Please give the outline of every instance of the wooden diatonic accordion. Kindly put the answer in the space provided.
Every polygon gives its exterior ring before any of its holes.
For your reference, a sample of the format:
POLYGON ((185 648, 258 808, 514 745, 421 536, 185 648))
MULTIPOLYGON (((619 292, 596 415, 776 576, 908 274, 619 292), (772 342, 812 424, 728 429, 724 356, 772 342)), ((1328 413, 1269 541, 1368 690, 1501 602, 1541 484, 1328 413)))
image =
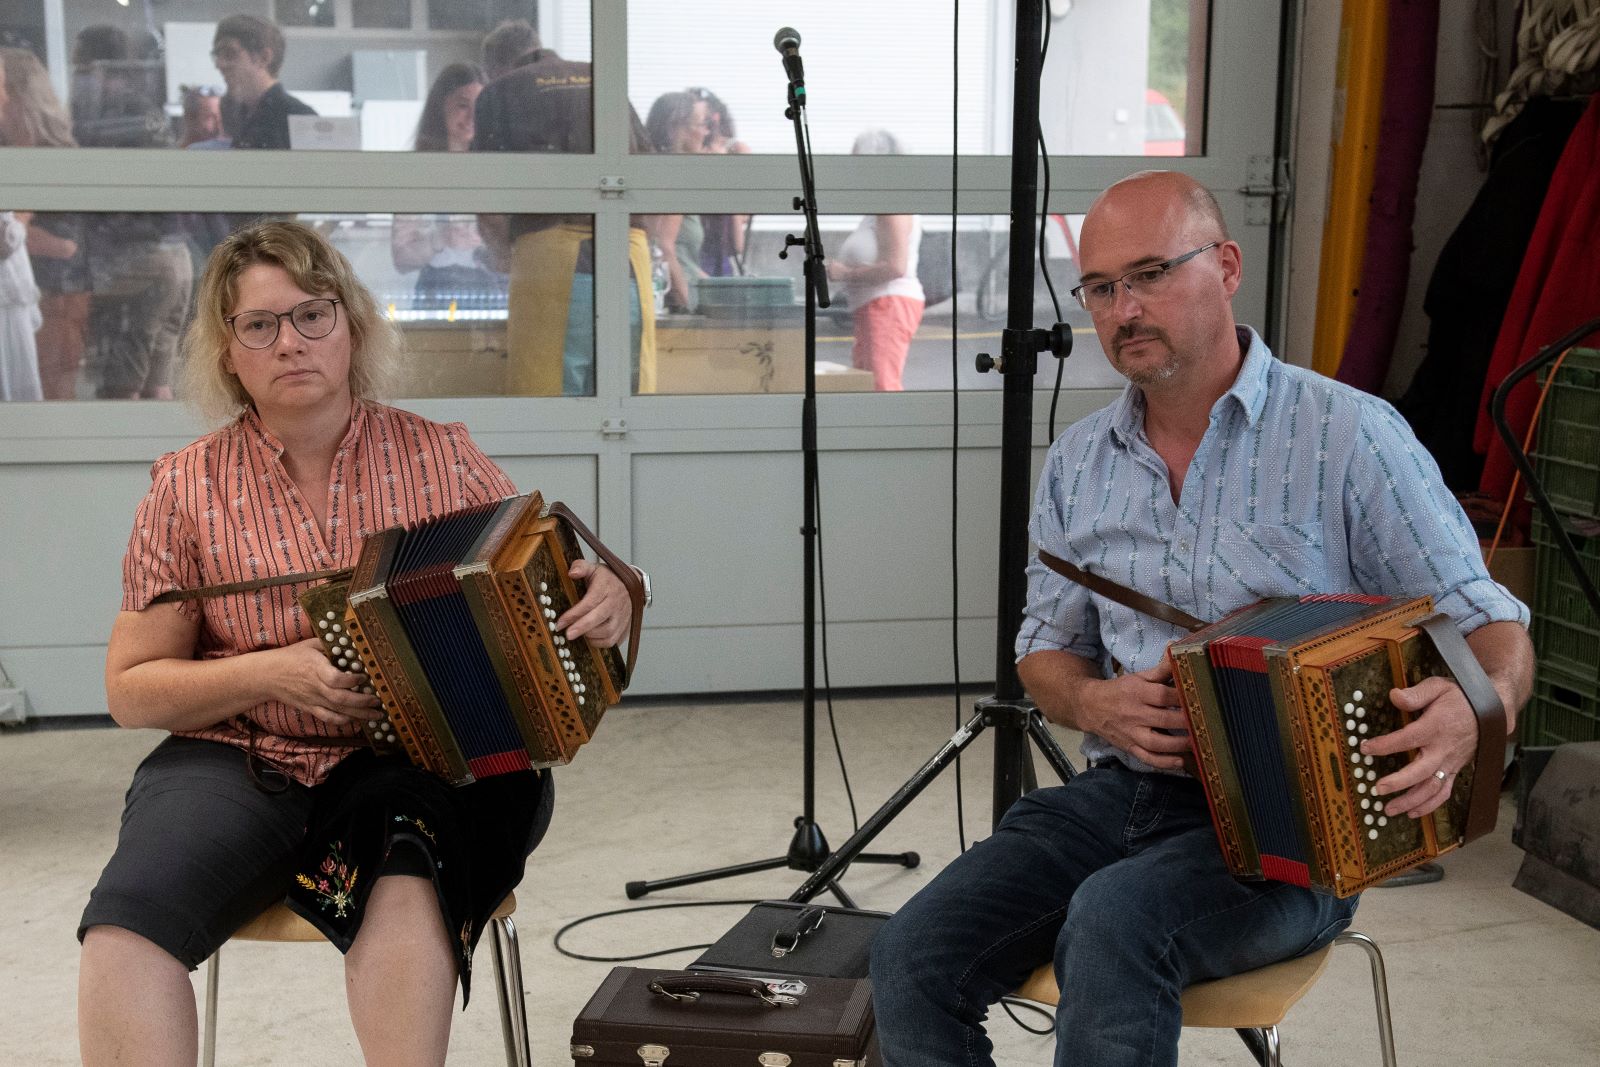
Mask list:
POLYGON ((299 598, 331 660, 343 669, 365 671, 387 717, 368 724, 367 740, 381 751, 403 751, 413 762, 458 785, 496 774, 567 763, 592 736, 604 712, 626 687, 637 652, 642 595, 638 577, 610 552, 559 502, 546 510, 535 493, 449 513, 411 528, 393 527, 366 538, 349 581, 332 581, 306 589, 299 598), (634 604, 627 660, 614 648, 597 648, 582 637, 571 641, 554 630, 554 621, 581 597, 568 566, 581 555, 580 534, 623 581, 634 604))
POLYGON ((1172 644, 1170 651, 1179 697, 1189 721, 1192 749, 1229 871, 1240 878, 1286 881, 1344 897, 1433 858, 1494 828, 1505 737, 1504 712, 1492 686, 1449 617, 1433 613, 1430 597, 1400 602, 1361 594, 1263 600, 1172 644), (1436 675, 1459 683, 1478 717, 1479 745, 1476 761, 1457 773, 1451 796, 1443 806, 1421 819, 1388 815, 1371 786, 1409 761, 1410 755, 1366 756, 1359 750, 1361 740, 1398 730, 1409 718, 1389 701, 1389 691, 1436 675))

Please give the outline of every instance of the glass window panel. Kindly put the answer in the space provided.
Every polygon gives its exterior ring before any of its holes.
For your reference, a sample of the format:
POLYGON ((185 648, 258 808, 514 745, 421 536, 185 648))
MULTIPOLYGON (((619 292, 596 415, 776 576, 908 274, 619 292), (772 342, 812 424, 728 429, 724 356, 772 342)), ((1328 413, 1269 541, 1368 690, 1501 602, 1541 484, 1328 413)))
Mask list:
POLYGON ((274 14, 279 25, 289 27, 333 27, 335 23, 335 0, 274 0, 274 14))
MULTIPOLYGON (((976 371, 975 358, 981 351, 999 356, 1009 290, 1008 222, 1004 216, 960 216, 955 239, 956 280, 952 299, 949 216, 827 216, 822 217, 824 248, 830 263, 831 307, 818 313, 818 389, 824 391, 947 390, 954 379, 964 389, 1000 389, 1001 376, 976 371), (904 267, 897 273, 881 249, 898 241, 905 250, 904 267), (952 372, 951 331, 957 340, 952 372)), ((799 252, 779 260, 786 235, 799 229, 798 216, 697 215, 651 217, 657 393, 792 393, 804 390, 804 296, 799 252)), ((1105 361, 1087 313, 1068 294, 1077 281, 1076 236, 1082 216, 1052 215, 1046 238, 1047 263, 1065 321, 1073 328, 1075 349, 1065 368, 1065 387, 1120 387, 1124 381, 1105 361)), ((1043 272, 1036 269, 1032 322, 1042 327, 1058 320, 1043 272)), ((1057 363, 1042 355, 1036 387, 1053 387, 1057 363)))
MULTIPOLYGON (((1133 156, 1200 154, 1208 0, 1121 0, 1115 3, 1055 3, 1041 86, 1041 125, 1052 154, 1133 156)), ((629 97, 642 118, 657 112, 651 135, 659 151, 682 152, 740 150, 787 154, 793 150, 792 126, 785 116, 787 77, 772 43, 780 18, 772 7, 733 0, 707 0, 689 20, 676 5, 635 3, 629 6, 629 97), (699 120, 677 94, 696 89, 712 94, 710 146, 689 128, 699 120), (719 129, 716 114, 729 116, 719 129)), ((889 130, 903 152, 947 154, 951 148, 951 58, 954 42, 952 6, 909 0, 816 0, 794 19, 802 44, 814 152, 849 154, 863 130, 889 130)), ((962 153, 1009 155, 1014 41, 1010 27, 1013 5, 1002 0, 960 4, 959 145, 962 153)))
MULTIPOLYGON (((594 394, 594 290, 591 216, 477 215, 301 214, 298 219, 328 235, 405 338, 403 371, 397 397, 594 394)), ((38 290, 40 299, 0 309, 0 400, 166 399, 172 397, 196 285, 210 253, 229 233, 260 218, 249 214, 193 213, 39 213, 0 211, 0 279, 18 279, 20 291, 38 290)), ((650 331, 634 294, 634 364, 650 331)), ((636 261, 649 263, 643 229, 636 235, 636 261)), ((650 389, 651 379, 635 375, 636 388, 650 389)))
MULTIPOLYGON (((29 107, 37 111, 66 109, 75 143, 88 147, 412 150, 422 129, 425 150, 470 150, 476 130, 478 89, 463 89, 463 73, 483 63, 485 37, 504 19, 526 19, 532 43, 545 48, 486 102, 487 131, 479 150, 589 153, 593 147, 589 0, 455 0, 426 7, 406 0, 187 0, 180 11, 163 9, 160 21, 148 23, 143 4, 63 4, 60 32, 67 70, 49 70, 44 38, 24 42, 41 64, 40 93, 29 95, 29 107), (412 17, 417 9, 431 12, 431 22, 412 17), (218 39, 218 25, 234 31, 218 39)), ((506 70, 527 56, 527 48, 514 47, 506 70)))
POLYGON ((352 23, 355 28, 410 29, 412 24, 411 11, 411 0, 352 0, 352 23))
POLYGON ((429 0, 428 7, 430 27, 434 29, 488 31, 504 20, 521 18, 535 23, 538 5, 537 0, 429 0))

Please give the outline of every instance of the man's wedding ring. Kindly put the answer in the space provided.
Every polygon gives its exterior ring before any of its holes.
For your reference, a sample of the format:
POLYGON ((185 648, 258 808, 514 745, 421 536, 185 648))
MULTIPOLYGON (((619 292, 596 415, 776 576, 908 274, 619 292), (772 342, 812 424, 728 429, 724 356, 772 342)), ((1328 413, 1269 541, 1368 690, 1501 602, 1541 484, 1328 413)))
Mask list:
POLYGON ((1448 773, 1441 769, 1434 772, 1434 777, 1441 782, 1445 781, 1448 777, 1448 773))

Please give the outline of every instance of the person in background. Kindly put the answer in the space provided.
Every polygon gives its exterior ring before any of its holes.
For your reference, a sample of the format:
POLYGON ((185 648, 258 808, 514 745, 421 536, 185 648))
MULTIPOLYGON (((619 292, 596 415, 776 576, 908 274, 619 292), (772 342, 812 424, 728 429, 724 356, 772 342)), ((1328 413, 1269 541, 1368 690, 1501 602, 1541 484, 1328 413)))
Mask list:
MULTIPOLYGON (((926 297, 917 276, 921 229, 917 215, 865 215, 828 266, 828 278, 841 284, 852 315, 854 338, 852 361, 856 368, 873 372, 876 391, 900 391, 907 354, 922 317, 926 297)), ((889 131, 875 128, 858 135, 851 154, 903 154, 904 148, 889 131)))
POLYGON ((224 134, 221 109, 222 94, 213 86, 181 86, 182 121, 178 147, 207 149, 231 147, 231 142, 224 134))
MULTIPOLYGON (((725 277, 743 273, 744 234, 750 215, 725 213, 700 215, 704 236, 699 264, 708 276, 725 277)), ((695 87, 687 91, 706 104, 708 131, 703 150, 708 154, 745 154, 751 151, 748 145, 737 138, 735 123, 725 103, 709 89, 695 87)))
MULTIPOLYGON (((422 307, 483 306, 504 299, 507 279, 487 266, 488 256, 474 215, 395 215, 391 238, 392 259, 397 270, 403 273, 418 272, 415 290, 422 307)), ((429 91, 413 142, 417 151, 464 152, 470 149, 474 135, 475 103, 485 84, 482 70, 472 63, 453 63, 442 70, 429 91)))
MULTIPOLYGON (((511 395, 594 395, 595 382, 593 221, 590 215, 540 214, 479 214, 479 233, 493 254, 493 263, 509 273, 506 392, 511 395)), ((489 35, 492 42, 505 35, 504 55, 529 43, 512 69, 487 83, 477 100, 472 151, 588 154, 594 151, 592 72, 589 63, 565 60, 514 22, 509 31, 504 23, 489 35)), ((628 256, 631 276, 629 295, 634 389, 645 394, 655 390, 655 323, 649 243, 640 217, 630 217, 628 256)), ((629 150, 645 150, 644 128, 630 107, 629 150)), ((492 65, 486 41, 486 67, 492 65)))
POLYGON ((159 61, 139 59, 128 36, 118 27, 97 24, 83 29, 75 39, 72 55, 73 73, 70 102, 74 138, 82 147, 170 147, 173 143, 171 127, 162 107, 162 95, 153 89, 153 82, 162 75, 159 61))
POLYGON ((517 67, 522 59, 530 53, 539 50, 541 42, 537 32, 531 23, 523 19, 503 20, 486 36, 481 47, 482 64, 485 80, 491 83, 517 67))
POLYGON ((39 307, 39 291, 34 282, 26 245, 28 213, 0 211, 0 401, 35 401, 43 399, 38 369, 35 336, 41 322, 39 307))
MULTIPOLYGON (((35 213, 26 224, 26 246, 34 279, 39 291, 39 312, 42 322, 35 336, 38 372, 44 400, 73 399, 84 354, 90 301, 84 215, 77 213, 35 213)), ((22 49, 0 48, 0 93, 6 100, 0 107, 0 144, 34 147, 74 147, 70 116, 53 91, 45 67, 32 53, 22 49)))
POLYGON ((290 149, 289 116, 316 114, 310 106, 287 93, 278 80, 285 54, 285 38, 275 25, 255 16, 242 14, 225 17, 216 26, 211 57, 228 87, 220 108, 224 129, 236 149, 290 149))
MULTIPOLYGON (((668 287, 665 300, 668 311, 690 311, 693 306, 693 282, 708 273, 700 264, 706 235, 699 215, 653 215, 652 235, 665 258, 668 268, 668 287)), ((645 124, 651 146, 658 153, 683 154, 704 154, 710 132, 708 102, 691 91, 665 93, 653 103, 645 124)))

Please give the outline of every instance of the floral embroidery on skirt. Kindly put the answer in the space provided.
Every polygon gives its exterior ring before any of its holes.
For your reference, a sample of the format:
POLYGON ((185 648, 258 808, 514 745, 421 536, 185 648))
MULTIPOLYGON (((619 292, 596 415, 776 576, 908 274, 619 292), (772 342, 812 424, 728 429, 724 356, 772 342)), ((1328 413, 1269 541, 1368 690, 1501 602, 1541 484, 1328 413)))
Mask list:
POLYGON ((342 855, 343 842, 334 840, 330 845, 327 856, 323 859, 315 876, 297 872, 295 879, 298 884, 310 892, 320 908, 325 912, 332 909, 336 918, 347 918, 353 909, 355 901, 354 894, 358 879, 359 869, 349 866, 342 855))

